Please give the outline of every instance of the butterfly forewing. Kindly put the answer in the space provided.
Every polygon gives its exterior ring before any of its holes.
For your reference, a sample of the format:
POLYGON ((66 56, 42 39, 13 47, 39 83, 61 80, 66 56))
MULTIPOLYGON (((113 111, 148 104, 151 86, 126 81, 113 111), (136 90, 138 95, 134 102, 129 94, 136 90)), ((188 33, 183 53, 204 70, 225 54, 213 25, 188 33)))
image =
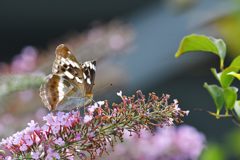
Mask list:
POLYGON ((41 85, 40 92, 40 96, 45 106, 50 110, 70 110, 74 108, 83 106, 87 104, 91 101, 93 95, 92 91, 94 83, 96 67, 96 61, 87 61, 82 64, 78 63, 75 57, 66 46, 62 44, 56 48, 56 57, 52 69, 52 73, 46 79, 45 83, 41 85))

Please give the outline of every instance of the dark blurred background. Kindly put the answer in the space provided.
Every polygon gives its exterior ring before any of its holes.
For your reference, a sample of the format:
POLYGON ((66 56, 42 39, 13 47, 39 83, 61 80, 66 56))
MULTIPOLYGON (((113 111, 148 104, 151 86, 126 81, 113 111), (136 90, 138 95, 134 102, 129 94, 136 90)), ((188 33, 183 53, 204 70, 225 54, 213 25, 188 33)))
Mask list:
POLYGON ((13 55, 20 51, 24 45, 33 45, 37 47, 46 47, 50 42, 71 31, 83 31, 89 28, 93 24, 99 22, 104 23, 116 18, 125 19, 129 19, 129 16, 133 13, 156 2, 153 0, 146 1, 142 0, 134 0, 130 1, 124 0, 119 1, 117 0, 96 1, 92 0, 88 1, 76 1, 76 0, 69 2, 61 0, 59 1, 42 1, 36 2, 28 0, 23 2, 15 1, 1 1, 0 6, 1 32, 0 30, 1 38, 1 52, 7 55, 1 58, 2 61, 9 61, 13 55))
MULTIPOLYGON (((111 0, 99 1, 95 0, 83 1, 65 1, 61 0, 43 1, 33 1, 29 0, 21 1, 0 1, 0 62, 11 64, 14 55, 18 55, 24 47, 30 45, 36 48, 42 58, 50 54, 54 55, 54 48, 59 43, 66 43, 76 51, 78 51, 82 43, 72 41, 80 41, 70 37, 79 34, 84 37, 97 27, 107 25, 106 33, 111 29, 115 35, 114 29, 122 26, 127 27, 126 31, 121 31, 113 40, 113 52, 119 54, 111 54, 103 57, 100 63, 107 61, 106 65, 102 65, 101 73, 108 75, 106 68, 116 67, 122 71, 115 78, 116 82, 106 76, 102 79, 100 74, 97 73, 103 84, 114 84, 103 94, 96 94, 96 100, 107 98, 113 100, 118 100, 115 95, 117 91, 122 90, 124 94, 129 95, 133 94, 136 90, 140 89, 146 94, 153 91, 159 94, 166 93, 179 100, 181 108, 190 110, 190 114, 185 120, 186 123, 192 125, 205 134, 208 140, 212 141, 216 140, 220 141, 229 130, 236 127, 230 119, 223 119, 217 120, 213 117, 207 114, 204 110, 215 111, 214 103, 208 93, 203 87, 203 82, 213 83, 217 83, 210 71, 210 67, 218 67, 218 60, 215 56, 208 54, 191 54, 175 59, 174 55, 182 38, 186 35, 192 33, 196 33, 214 36, 218 38, 223 38, 228 44, 228 62, 239 53, 240 46, 237 44, 240 39, 240 15, 239 2, 235 0, 223 1, 225 0, 168 0, 111 0), (121 50, 114 50, 115 41, 120 46, 121 50), (127 38, 127 45, 121 46, 123 42, 127 38), (112 26, 113 21, 118 21, 112 26)), ((42 71, 48 75, 51 68, 42 71)), ((47 61, 53 62, 53 57, 47 61)), ((91 58, 95 59, 94 54, 91 58)), ((238 82, 234 85, 239 86, 238 82)), ((91 44, 87 47, 91 48, 91 44)))

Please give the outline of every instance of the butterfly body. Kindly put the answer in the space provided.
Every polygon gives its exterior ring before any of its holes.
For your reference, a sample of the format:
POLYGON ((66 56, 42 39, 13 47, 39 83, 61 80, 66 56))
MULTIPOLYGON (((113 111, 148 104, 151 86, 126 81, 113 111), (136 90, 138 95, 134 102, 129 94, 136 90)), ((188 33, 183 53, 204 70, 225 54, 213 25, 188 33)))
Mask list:
POLYGON ((77 60, 75 57, 65 45, 61 44, 56 49, 56 57, 52 67, 52 73, 46 77, 45 83, 41 85, 40 90, 40 96, 45 106, 50 110, 71 110, 77 107, 81 107, 87 105, 92 102, 93 94, 92 90, 94 85, 96 66, 96 61, 87 61, 81 64, 77 60))

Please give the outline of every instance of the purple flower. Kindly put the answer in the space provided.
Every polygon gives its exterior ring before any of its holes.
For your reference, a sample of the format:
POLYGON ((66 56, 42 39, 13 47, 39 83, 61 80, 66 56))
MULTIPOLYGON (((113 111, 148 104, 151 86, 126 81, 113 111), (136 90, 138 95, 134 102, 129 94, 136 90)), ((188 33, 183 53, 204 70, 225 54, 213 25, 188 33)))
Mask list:
POLYGON ((89 113, 93 113, 95 110, 96 109, 98 108, 98 104, 96 103, 93 105, 88 107, 88 111, 89 113))
POLYGON ((20 147, 20 151, 24 151, 23 152, 27 150, 28 149, 26 144, 22 144, 20 147))
POLYGON ((68 148, 66 151, 66 158, 69 160, 75 160, 74 155, 75 154, 71 153, 71 152, 68 148))
POLYGON ((60 155, 51 148, 50 147, 47 151, 47 155, 45 159, 48 160, 54 160, 54 157, 56 159, 60 159, 60 155))
POLYGON ((83 119, 84 123, 87 123, 91 121, 93 117, 90 115, 85 115, 84 117, 84 121, 83 119))
POLYGON ((81 136, 78 132, 75 137, 75 140, 78 141, 80 140, 81 136))
POLYGON ((33 143, 32 139, 30 135, 27 134, 23 136, 23 139, 28 146, 31 146, 33 143))
POLYGON ((54 141, 54 143, 60 146, 62 146, 66 143, 61 139, 63 138, 60 137, 54 141))
POLYGON ((6 156, 4 160, 12 160, 12 157, 11 156, 7 156, 7 158, 6 156))
POLYGON ((46 124, 49 125, 53 124, 55 122, 54 119, 55 118, 52 113, 50 113, 42 118, 44 119, 42 120, 46 121, 46 124))
POLYGON ((183 154, 188 155, 188 158, 193 159, 199 156, 201 152, 204 147, 204 145, 205 144, 201 143, 205 141, 205 137, 204 135, 199 133, 195 128, 187 126, 183 126, 178 129, 177 134, 178 140, 176 144, 183 154))
POLYGON ((34 120, 31 120, 30 124, 29 122, 28 124, 29 128, 28 129, 29 132, 33 131, 37 128, 38 124, 39 123, 35 123, 34 120))
POLYGON ((122 144, 118 144, 115 148, 114 152, 110 154, 109 159, 114 159, 119 160, 117 159, 148 160, 148 159, 155 160, 184 160, 189 159, 193 160, 198 158, 202 151, 205 146, 205 138, 203 134, 199 132, 194 128, 190 126, 182 126, 178 128, 169 127, 163 128, 158 129, 154 135, 143 129, 140 134, 140 139, 135 133, 133 136, 129 136, 130 134, 129 132, 125 132, 126 142, 122 144))
POLYGON ((57 115, 57 120, 59 123, 59 125, 65 125, 67 123, 69 115, 66 113, 62 112, 58 112, 57 115))
POLYGON ((61 128, 60 125, 54 125, 52 126, 51 127, 52 132, 54 135, 58 134, 61 128))
POLYGON ((15 145, 19 145, 22 139, 22 133, 21 132, 17 132, 14 137, 12 143, 15 145))
POLYGON ((48 127, 50 126, 46 124, 41 127, 41 128, 43 132, 48 132, 50 127, 48 127))
POLYGON ((116 35, 112 35, 110 38, 109 43, 110 48, 112 48, 112 49, 117 51, 121 49, 125 44, 124 37, 123 36, 119 34, 114 34, 116 35))
MULTIPOLYGON (((146 99, 139 90, 136 97, 132 97, 122 96, 122 93, 119 93, 123 102, 119 104, 115 104, 109 107, 107 101, 100 101, 89 107, 85 113, 84 117, 81 118, 80 111, 72 111, 67 113, 63 112, 50 113, 43 117, 44 123, 42 127, 33 121, 29 122, 27 128, 1 141, 0 146, 2 148, 14 157, 18 158, 49 159, 73 159, 77 155, 83 159, 88 158, 93 159, 106 152, 106 145, 109 141, 112 147, 115 143, 115 139, 112 139, 113 135, 117 139, 127 139, 130 148, 118 146, 116 148, 122 148, 120 153, 131 153, 130 151, 134 149, 138 149, 137 154, 134 153, 133 159, 139 158, 143 159, 153 159, 157 156, 161 158, 161 156, 168 157, 170 152, 179 153, 178 156, 182 156, 184 155, 188 158, 195 157, 200 153, 199 149, 202 145, 202 143, 192 143, 193 146, 189 147, 186 143, 181 149, 179 144, 187 140, 190 141, 194 141, 197 137, 191 138, 182 136, 181 141, 177 139, 177 135, 175 129, 163 130, 159 130, 154 139, 148 131, 157 126, 164 127, 162 126, 171 125, 175 122, 181 122, 181 118, 186 115, 186 111, 182 111, 178 106, 177 102, 169 104, 167 102, 168 97, 159 98, 154 93, 150 94, 150 98, 146 99), (196 148, 191 154, 187 154, 187 150, 192 147, 196 148), (131 137, 124 135, 124 129, 128 129, 128 135, 134 135, 131 137), (137 138, 140 133, 142 136, 142 142, 137 138), (172 135, 167 138, 166 135, 172 135)), ((183 130, 185 135, 191 135, 194 130, 183 130)))
POLYGON ((11 65, 11 72, 14 73, 25 73, 30 72, 34 70, 36 66, 37 56, 37 50, 34 48, 30 46, 24 48, 23 49, 20 54, 15 57, 11 65))
POLYGON ((38 151, 36 152, 31 152, 31 157, 36 160, 40 158, 40 152, 38 151))

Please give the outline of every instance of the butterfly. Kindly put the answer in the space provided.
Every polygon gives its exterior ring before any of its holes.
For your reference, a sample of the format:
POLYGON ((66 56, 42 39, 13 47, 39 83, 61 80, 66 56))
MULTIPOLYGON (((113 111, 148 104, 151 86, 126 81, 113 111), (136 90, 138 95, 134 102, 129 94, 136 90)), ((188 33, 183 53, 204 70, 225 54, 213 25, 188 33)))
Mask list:
POLYGON ((94 84, 96 68, 96 61, 87 61, 83 63, 79 63, 75 57, 68 48, 64 44, 60 44, 62 45, 57 46, 56 51, 55 50, 56 56, 52 68, 52 74, 50 74, 46 77, 45 82, 41 85, 40 90, 40 96, 44 104, 50 111, 57 110, 70 110, 90 104, 92 101, 93 96, 93 92, 92 92, 94 84))

